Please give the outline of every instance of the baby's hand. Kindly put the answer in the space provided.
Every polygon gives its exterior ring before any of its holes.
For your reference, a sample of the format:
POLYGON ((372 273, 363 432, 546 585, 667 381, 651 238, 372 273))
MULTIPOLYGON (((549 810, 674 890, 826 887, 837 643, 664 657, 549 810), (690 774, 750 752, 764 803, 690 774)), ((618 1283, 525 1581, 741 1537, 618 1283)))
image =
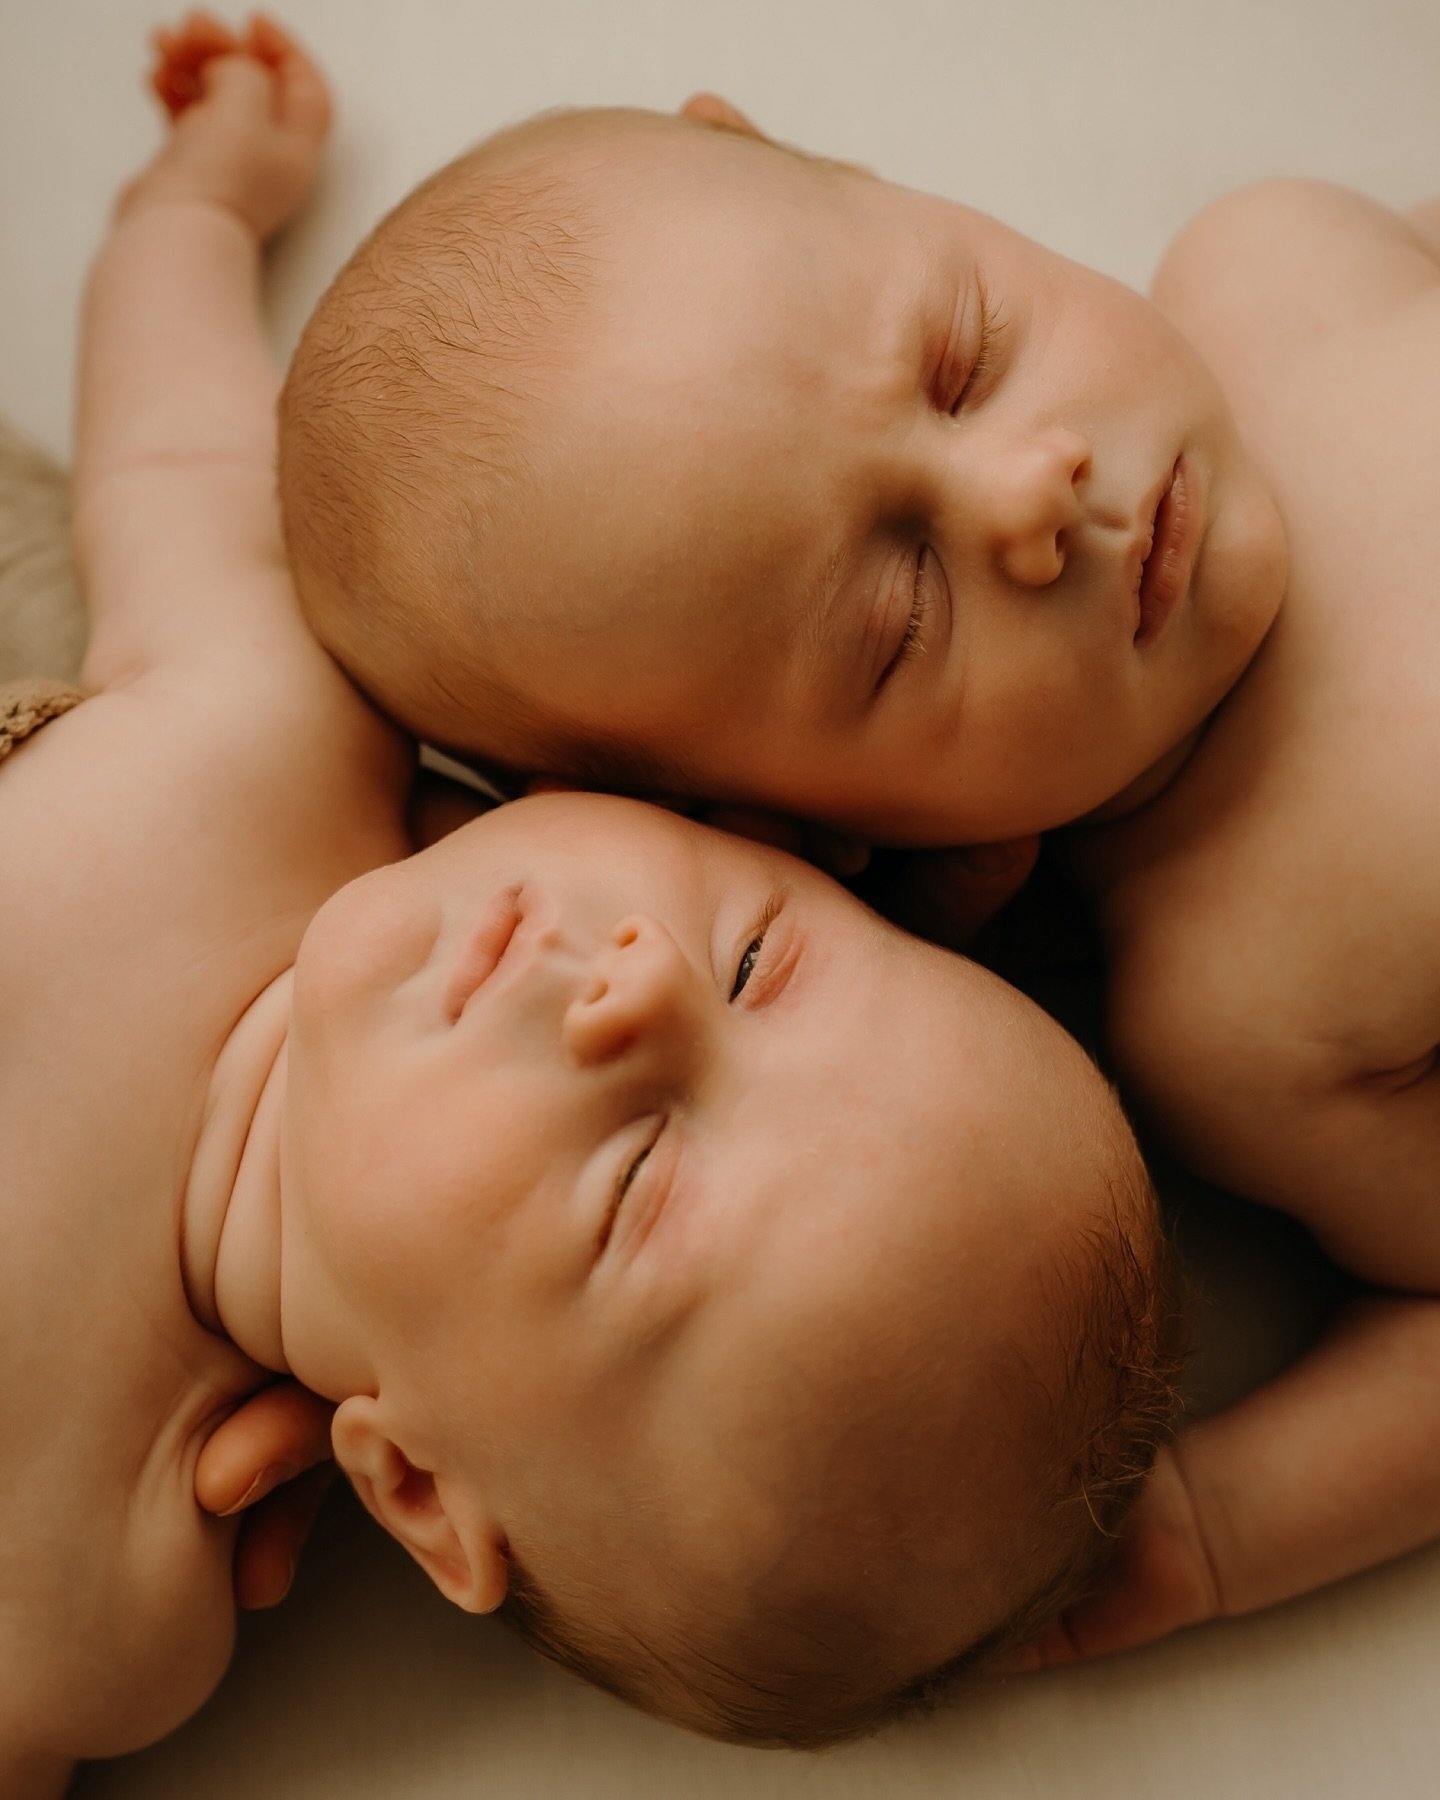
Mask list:
POLYGON ((276 1605, 288 1591, 298 1556, 332 1475, 329 1427, 333 1407, 290 1380, 279 1380, 249 1397, 217 1427, 201 1450, 195 1473, 196 1500, 203 1509, 224 1518, 245 1512, 234 1560, 235 1598, 240 1607, 254 1609, 276 1605))
POLYGON ((121 206, 125 210, 153 201, 194 200, 221 206, 235 213, 263 241, 292 218, 309 194, 331 118, 329 95, 317 67, 293 38, 267 16, 256 14, 239 36, 205 12, 191 12, 175 30, 158 29, 153 40, 158 59, 149 81, 173 122, 168 140, 149 167, 128 187, 121 206))
POLYGON ((1198 1513, 1173 1449, 1162 1448, 1145 1488, 1123 1527, 1118 1553, 1098 1588, 1043 1631, 1008 1667, 1038 1669, 1111 1655, 1156 1640, 1174 1631, 1218 1616, 1222 1610, 1218 1585, 1200 1527, 1198 1513))

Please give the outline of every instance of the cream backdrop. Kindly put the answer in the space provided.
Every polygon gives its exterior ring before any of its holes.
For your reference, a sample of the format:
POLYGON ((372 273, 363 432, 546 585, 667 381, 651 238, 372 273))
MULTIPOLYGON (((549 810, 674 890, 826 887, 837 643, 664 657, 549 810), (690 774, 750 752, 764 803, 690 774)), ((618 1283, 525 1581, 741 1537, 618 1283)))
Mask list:
MULTIPOLYGON (((1399 205, 1440 189, 1440 7, 1432 0, 1215 0, 1208 6, 1161 1, 721 0, 538 0, 490 8, 468 0, 290 0, 283 14, 320 54, 340 101, 339 133, 314 209, 277 253, 272 315, 278 349, 288 350, 316 293, 362 230, 416 179, 484 132, 543 106, 579 101, 671 106, 700 86, 723 91, 772 132, 965 199, 1140 285, 1170 232, 1205 200, 1247 179, 1286 172, 1337 178, 1399 205)), ((286 1800, 446 1800, 471 1794, 493 1800, 801 1800, 1166 1796, 1166 1800, 1343 1800, 1373 1795, 1414 1800, 1440 1792, 1440 1552, 1430 1551, 1262 1617, 1212 1627, 1110 1664, 988 1688, 933 1719, 824 1758, 776 1756, 709 1746, 628 1713, 530 1658, 497 1628, 452 1613, 343 1500, 330 1509, 289 1604, 246 1629, 232 1674, 212 1705, 167 1745, 80 1776, 84 1800, 221 1800, 260 1793, 286 1800)), ((157 123, 139 88, 146 30, 156 19, 145 0, 0 0, 0 410, 59 452, 67 446, 75 312, 83 272, 115 185, 156 139, 157 123)), ((1312 1308, 1317 1283, 1290 1235, 1196 1196, 1185 1209, 1189 1237, 1213 1277, 1210 1361, 1258 1367, 1312 1308)))

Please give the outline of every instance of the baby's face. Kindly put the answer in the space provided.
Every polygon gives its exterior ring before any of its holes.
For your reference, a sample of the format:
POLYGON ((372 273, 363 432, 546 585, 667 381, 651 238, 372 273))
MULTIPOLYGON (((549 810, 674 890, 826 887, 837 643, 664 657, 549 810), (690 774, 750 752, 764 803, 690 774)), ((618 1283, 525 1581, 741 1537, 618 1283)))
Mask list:
MULTIPOLYGON (((499 568, 497 645, 506 673, 567 724, 675 766, 694 792, 773 806, 897 842, 986 840, 1070 821, 1153 776, 1233 684, 1267 629, 1280 595, 1286 554, 1277 516, 1209 370, 1150 302, 972 210, 721 134, 676 126, 668 164, 636 174, 648 200, 618 214, 577 352, 562 362, 544 399, 549 421, 522 546, 499 568)), ((521 766, 543 747, 514 744, 521 766)))
MULTIPOLYGON (((317 915, 297 960, 286 1121, 286 1223, 327 1265, 372 1346, 378 1384, 439 1464, 463 1462, 505 1534, 556 1500, 622 1539, 635 1520, 605 1516, 625 1480, 647 1494, 658 1538, 666 1518, 685 1518, 723 1564, 741 1464, 750 1496, 802 1437, 807 1395, 867 1392, 881 1369, 907 1369, 909 1383, 953 1379, 943 1403, 963 1408, 993 1380, 1002 1345, 1046 1331, 1034 1270, 1103 1203, 1094 1120, 1111 1100, 1085 1056, 1038 1010, 981 969, 896 932, 807 865, 638 803, 587 795, 548 795, 506 806, 416 857, 355 881, 317 915)), ((1014 1469, 988 1448, 969 1495, 1001 1494, 1014 1469)))

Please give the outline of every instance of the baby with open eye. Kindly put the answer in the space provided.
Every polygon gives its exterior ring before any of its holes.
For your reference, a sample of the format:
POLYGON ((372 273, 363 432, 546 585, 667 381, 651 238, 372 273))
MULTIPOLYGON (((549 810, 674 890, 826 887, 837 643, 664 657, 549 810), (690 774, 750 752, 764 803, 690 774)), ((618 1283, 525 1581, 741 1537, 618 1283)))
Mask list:
POLYGON ((368 1506, 462 1607, 503 1610, 542 1649, 660 1715, 742 1742, 821 1743, 875 1726, 1028 1638, 1092 1578, 1173 1410, 1174 1312, 1150 1184, 1117 1100, 1083 1052, 1039 1010, 982 969, 902 935, 804 863, 627 799, 546 794, 457 823, 454 799, 414 801, 414 744, 364 700, 304 625, 285 562, 273 484, 275 375, 255 309, 261 245, 305 200, 329 121, 322 77, 283 29, 261 18, 240 37, 196 14, 158 41, 167 141, 123 194, 88 293, 75 484, 76 548, 93 628, 79 691, 33 682, 0 690, 0 818, 14 879, 0 888, 0 945, 12 1054, 0 1060, 0 1127, 14 1171, 2 1208, 6 1490, 0 1504, 0 1789, 33 1797, 60 1792, 75 1760, 131 1750, 176 1725, 219 1681, 232 1646, 234 1520, 206 1515, 195 1496, 205 1455, 292 1377, 334 1404, 333 1448, 368 1506))
POLYGON ((1051 1658, 1115 1649, 1214 1614, 1258 1607, 1415 1546, 1440 1529, 1434 1438, 1440 1406, 1440 938, 1440 832, 1426 770, 1440 761, 1433 472, 1440 462, 1440 202, 1403 214, 1318 182, 1271 182, 1225 199, 1189 224, 1163 260, 1150 301, 971 210, 769 142, 725 102, 702 95, 675 117, 624 110, 552 114, 497 135, 420 186, 363 244, 316 309, 282 398, 281 493, 301 602, 322 639, 376 701, 421 737, 513 768, 786 813, 890 845, 983 845, 1066 827, 1057 849, 1092 896, 1106 947, 1110 1053, 1138 1103, 1204 1175, 1295 1214, 1370 1289, 1296 1369, 1162 1452, 1110 1581, 1039 1648, 1051 1658))

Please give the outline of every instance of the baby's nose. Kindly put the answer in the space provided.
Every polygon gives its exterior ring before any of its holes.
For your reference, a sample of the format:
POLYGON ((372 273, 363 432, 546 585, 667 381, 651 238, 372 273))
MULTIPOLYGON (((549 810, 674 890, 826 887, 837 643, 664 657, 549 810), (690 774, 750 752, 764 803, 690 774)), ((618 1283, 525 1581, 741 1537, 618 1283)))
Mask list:
POLYGON ((1091 470, 1091 446, 1083 436, 1059 427, 1048 427, 1010 445, 990 461, 986 519, 993 550, 1008 578, 1022 586, 1042 587, 1056 581, 1066 565, 1067 534, 1084 516, 1078 489, 1091 470))
POLYGON ((620 922, 586 970, 563 1018, 563 1034, 569 1051, 582 1064, 600 1064, 644 1047, 658 1048, 669 1061, 698 1034, 698 974, 666 927, 653 918, 637 914, 620 922))

